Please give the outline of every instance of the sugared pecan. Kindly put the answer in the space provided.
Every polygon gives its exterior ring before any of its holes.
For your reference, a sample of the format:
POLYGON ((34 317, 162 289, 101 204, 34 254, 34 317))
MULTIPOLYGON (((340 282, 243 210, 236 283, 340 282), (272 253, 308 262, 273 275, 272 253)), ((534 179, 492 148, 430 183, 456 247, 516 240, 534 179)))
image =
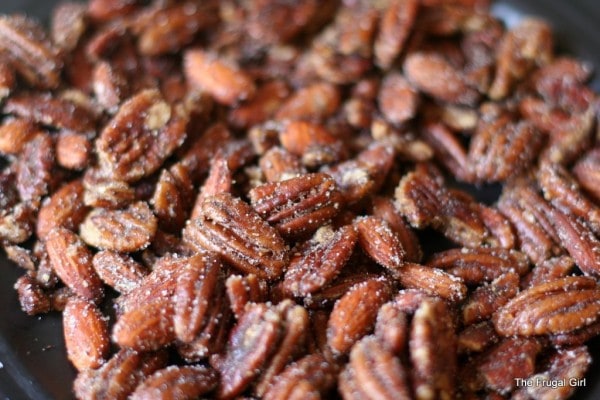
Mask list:
POLYGON ((23 311, 29 315, 34 315, 50 311, 51 307, 51 302, 47 293, 45 293, 39 282, 29 274, 24 274, 15 282, 14 287, 17 292, 19 303, 23 311))
POLYGON ((513 335, 527 336, 554 333, 566 333, 591 324, 597 320, 600 307, 600 292, 597 288, 594 278, 570 276, 564 278, 551 281, 534 286, 520 293, 506 304, 495 312, 493 319, 496 330, 501 334, 506 336, 513 335))
POLYGON ((254 82, 246 73, 236 66, 220 58, 215 54, 198 49, 194 49, 187 51, 184 55, 184 70, 187 80, 193 85, 209 93, 219 102, 224 104, 231 105, 239 101, 249 99, 255 94, 256 88, 254 82))
POLYGON ((340 104, 340 94, 338 89, 334 84, 324 83, 315 83, 299 90, 287 99, 276 112, 275 117, 277 120, 296 119, 294 120, 313 119, 320 119, 325 118, 334 114, 340 104))
POLYGON ((600 165, 600 151, 596 148, 588 152, 574 164, 572 171, 579 184, 596 200, 600 200, 600 175, 598 166, 600 165))
POLYGON ((354 221, 354 225, 358 233, 358 241, 363 250, 374 260, 394 273, 399 274, 402 268, 405 256, 405 252, 400 241, 386 222, 379 218, 372 216, 360 217, 354 221))
POLYGON ((49 41, 43 28, 35 21, 22 15, 2 16, 0 20, 0 49, 8 54, 9 58, 14 59, 14 65, 16 69, 32 86, 44 89, 55 88, 59 85, 62 66, 62 61, 57 51, 49 41))
POLYGON ((439 268, 460 277, 468 284, 477 284, 483 281, 490 281, 499 277, 506 273, 515 272, 520 275, 525 274, 529 268, 529 263, 527 258, 523 253, 513 250, 509 250, 498 248, 483 248, 471 249, 464 248, 460 249, 452 249, 434 254, 429 260, 427 266, 434 268, 439 268))
POLYGON ((146 269, 128 255, 123 254, 107 250, 101 250, 93 256, 92 263, 95 271, 103 282, 121 293, 125 293, 130 291, 140 285, 143 279, 148 273, 146 269))
POLYGON ((111 121, 105 126, 96 142, 96 150, 98 154, 101 169, 114 179, 132 182, 149 175, 156 171, 167 157, 171 155, 184 141, 186 134, 187 115, 178 107, 172 106, 165 102, 158 90, 148 89, 138 93, 125 102, 111 121))
POLYGON ((459 302, 465 299, 467 292, 467 288, 462 279, 459 277, 437 268, 433 268, 417 264, 410 263, 406 263, 397 274, 399 282, 403 287, 411 289, 419 289, 432 296, 437 296, 442 298, 451 302, 459 302))
POLYGON ((309 168, 313 168, 326 164, 330 164, 341 160, 345 154, 346 150, 342 141, 331 133, 322 125, 306 121, 289 121, 279 133, 279 139, 283 147, 291 153, 300 156, 304 165, 309 168))
POLYGON ((17 162, 16 175, 16 185, 20 195, 21 200, 30 202, 37 205, 41 198, 49 192, 53 179, 52 172, 55 162, 54 144, 50 135, 46 133, 40 133, 25 144, 17 162))
POLYGON ((74 391, 77 397, 83 400, 126 400, 140 382, 157 370, 165 367, 167 360, 167 352, 149 352, 143 353, 128 349, 121 349, 98 369, 87 369, 79 373, 74 383, 74 391))
POLYGON ((34 138, 37 133, 36 127, 34 123, 28 119, 16 118, 5 119, 0 127, 0 152, 4 154, 19 154, 27 142, 34 138))
POLYGON ((212 391, 217 385, 218 378, 216 372, 209 367, 199 365, 181 366, 172 366, 158 370, 141 382, 129 397, 131 400, 147 400, 159 398, 166 399, 189 399, 198 397, 212 391))
POLYGON ((288 366, 276 378, 273 385, 265 392, 263 399, 270 400, 306 399, 311 394, 316 394, 325 395, 335 383, 336 366, 327 361, 324 356, 319 353, 315 353, 306 356, 288 366))
POLYGON ((416 52, 408 55, 404 63, 404 71, 409 81, 417 88, 424 93, 444 102, 467 105, 475 105, 479 98, 479 93, 473 87, 469 86, 461 71, 456 69, 446 60, 441 55, 434 53, 420 52, 416 52))
POLYGON ((222 265, 214 256, 197 255, 188 258, 186 262, 182 267, 177 276, 177 283, 174 300, 175 304, 174 327, 177 338, 184 342, 190 342, 195 338, 202 328, 205 323, 206 316, 209 312, 208 310, 211 305, 216 290, 220 288, 219 281, 222 265))
POLYGON ((485 353, 478 363, 477 370, 481 376, 485 386, 502 394, 506 394, 517 385, 517 379, 523 379, 528 377, 534 373, 536 365, 536 357, 543 348, 539 340, 535 338, 524 338, 516 337, 504 339, 485 353))
POLYGON ((334 352, 343 354, 348 352, 357 340, 368 333, 373 329, 377 314, 378 308, 387 301, 388 301, 391 295, 391 289, 389 285, 385 280, 379 279, 369 279, 355 285, 342 297, 336 302, 329 318, 327 332, 327 341, 329 346, 334 352))
POLYGON ((112 210, 97 208, 90 212, 80 226, 80 233, 83 240, 90 245, 101 249, 105 249, 123 252, 132 252, 143 249, 149 245, 157 230, 157 220, 146 202, 138 202, 132 204, 124 210, 112 210))
POLYGON ((249 303, 256 303, 265 302, 267 299, 268 289, 265 281, 259 279, 255 274, 249 274, 245 276, 235 275, 230 275, 225 282, 226 290, 230 305, 236 319, 238 319, 243 315, 245 307, 249 303))
POLYGON ((68 360, 80 371, 90 368, 94 369, 99 367, 104 363, 109 351, 109 338, 107 321, 98 308, 90 301, 81 299, 77 296, 72 296, 67 302, 63 312, 63 328, 68 360))
POLYGON ((259 165, 264 176, 267 182, 275 182, 289 179, 301 175, 306 174, 306 170, 302 164, 299 157, 289 152, 281 147, 275 146, 266 151, 259 160, 259 165))
MULTIPOLYGON (((382 399, 403 398, 411 398, 408 372, 397 357, 389 350, 374 336, 369 336, 364 338, 354 345, 350 353, 350 361, 347 368, 352 369, 352 374, 354 381, 354 385, 368 398, 375 396, 382 399)), ((346 395, 343 390, 341 394, 346 395)))
POLYGON ((464 323, 468 325, 488 318, 499 308, 505 304, 518 293, 519 285, 519 278, 518 274, 512 272, 508 272, 495 279, 488 285, 480 286, 472 292, 462 308, 462 315, 464 323))
POLYGON ((212 362, 218 364, 214 366, 220 373, 221 379, 217 394, 221 398, 233 398, 241 393, 261 371, 265 366, 275 351, 282 336, 282 317, 281 312, 260 302, 256 304, 250 304, 232 331, 227 346, 226 351, 222 358, 212 362))
POLYGON ((453 398, 456 390, 456 375, 457 367, 456 344, 456 335, 450 310, 443 301, 425 299, 419 306, 415 312, 411 326, 409 343, 410 357, 412 364, 411 374, 414 393, 417 398, 453 398))
POLYGON ((287 268, 282 285, 284 291, 295 296, 308 296, 329 284, 339 273, 351 255, 357 240, 356 230, 351 226, 346 226, 335 231, 326 226, 319 229, 310 241, 301 247, 299 252, 293 255, 287 268))
POLYGON ((390 2, 382 14, 378 32, 374 44, 374 49, 375 63, 382 68, 386 69, 390 68, 394 61, 402 51, 415 22, 419 5, 418 1, 410 0, 396 0, 390 2))
POLYGON ((251 204, 258 214, 275 227, 283 237, 301 237, 310 234, 333 218, 338 212, 341 206, 341 197, 335 181, 328 175, 321 173, 307 174, 281 181, 269 183, 253 188, 249 193, 251 204))
POLYGON ((45 240, 53 229, 57 227, 64 227, 71 230, 76 229, 86 216, 88 209, 83 203, 84 187, 81 180, 75 180, 67 184, 52 194, 48 201, 43 204, 39 212, 36 228, 37 237, 42 240, 45 240))
POLYGON ((388 121, 395 124, 399 124, 411 119, 415 116, 418 106, 419 98, 416 91, 402 75, 398 74, 389 74, 383 79, 378 98, 378 102, 380 110, 388 121))
POLYGON ((63 227, 57 227, 50 232, 46 240, 45 244, 49 257, 53 269, 63 282, 78 295, 85 299, 97 302, 101 299, 104 293, 102 283, 95 271, 92 264, 92 252, 75 233, 63 227))
POLYGON ((184 229, 183 236, 184 241, 194 248, 210 250, 220 254, 227 261, 240 270, 247 273, 253 273, 259 277, 269 279, 275 279, 280 275, 288 260, 287 247, 275 229, 262 219, 250 206, 239 199, 225 193, 208 198, 202 205, 202 215, 193 221, 184 229))

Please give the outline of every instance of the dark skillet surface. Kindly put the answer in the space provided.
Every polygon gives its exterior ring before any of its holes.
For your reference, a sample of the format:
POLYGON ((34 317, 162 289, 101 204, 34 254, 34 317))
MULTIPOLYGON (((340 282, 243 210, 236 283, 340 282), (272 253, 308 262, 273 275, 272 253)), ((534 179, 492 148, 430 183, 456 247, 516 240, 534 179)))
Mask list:
MULTIPOLYGON (((20 310, 13 284, 23 271, 10 263, 2 252, 0 256, 0 400, 50 399, 65 400, 73 398, 71 387, 76 372, 66 359, 60 316, 56 313, 38 317, 29 317, 20 310)), ((496 2, 494 10, 510 24, 522 15, 539 15, 552 23, 559 48, 592 63, 596 68, 600 68, 600 10, 596 0, 504 0, 496 2)), ((57 0, 0 0, 0 13, 24 12, 46 21, 57 0)), ((586 387, 579 390, 574 399, 600 399, 600 340, 596 339, 589 346, 595 361, 587 376, 586 387)), ((484 188, 483 192, 475 193, 482 201, 490 202, 498 192, 492 188, 484 188)), ((597 75, 592 84, 596 91, 600 91, 600 79, 597 75)))

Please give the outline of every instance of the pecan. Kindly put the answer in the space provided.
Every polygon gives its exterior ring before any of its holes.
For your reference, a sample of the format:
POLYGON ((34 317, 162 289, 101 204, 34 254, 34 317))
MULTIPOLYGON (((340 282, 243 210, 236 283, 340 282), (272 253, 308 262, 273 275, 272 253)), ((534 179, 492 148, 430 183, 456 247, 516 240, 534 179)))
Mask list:
MULTIPOLYGON (((381 399, 402 398, 411 398, 411 392, 409 383, 408 373, 398 358, 381 344, 377 338, 372 336, 367 336, 354 345, 350 353, 350 361, 348 366, 352 371, 352 376, 354 380, 354 385, 368 398, 374 396, 381 399)), ((345 394, 343 390, 341 394, 345 394)))
POLYGON ((29 274, 25 274, 18 278, 14 285, 15 290, 17 291, 19 303, 22 310, 29 315, 33 315, 45 313, 51 310, 51 302, 49 296, 44 291, 39 282, 29 274))
POLYGON ((361 272, 354 272, 356 273, 343 274, 332 281, 331 283, 315 293, 305 297, 303 300, 306 307, 313 308, 328 307, 333 305, 336 301, 346 294, 352 287, 358 284, 377 277, 378 275, 361 272))
POLYGON ((184 56, 184 70, 187 80, 193 85, 209 93, 219 102, 227 105, 231 105, 239 101, 249 99, 255 94, 256 88, 252 79, 243 71, 236 66, 221 59, 215 54, 198 49, 187 50, 184 56))
POLYGON ((381 343, 395 354, 400 354, 405 348, 408 342, 409 334, 409 325, 408 314, 403 310, 399 309, 393 300, 381 306, 378 312, 375 325, 374 334, 381 342, 381 343))
POLYGON ((156 218, 145 201, 132 204, 124 210, 112 210, 96 208, 88 214, 80 226, 80 233, 83 240, 90 245, 101 249, 105 249, 123 252, 133 252, 147 247, 157 231, 157 223, 156 218))
POLYGON ((485 386, 502 394, 508 394, 516 385, 517 379, 523 379, 528 377, 534 373, 536 365, 536 357, 543 348, 539 340, 535 338, 517 338, 506 338, 485 353, 478 363, 477 367, 485 386))
POLYGON ((336 302, 329 318, 327 332, 327 341, 330 348, 336 353, 347 353, 355 343, 362 337, 367 334, 373 329, 379 307, 389 300, 391 293, 391 289, 388 283, 381 279, 368 279, 351 287, 346 294, 336 302), (350 314, 353 318, 349 319, 350 314))
POLYGON ((0 99, 3 100, 10 95, 16 86, 17 82, 14 69, 9 63, 9 60, 0 60, 0 99))
POLYGON ((397 73, 390 73, 383 79, 378 98, 378 102, 380 110, 388 121, 395 124, 400 124, 413 118, 416 114, 418 106, 419 97, 415 90, 403 76, 397 73))
POLYGON ((596 322, 600 305, 600 295, 594 279, 586 277, 569 276, 533 286, 520 293, 493 314, 493 321, 497 331, 504 336, 515 335, 529 336, 533 335, 565 333, 584 327, 596 322))
POLYGON ((437 268, 432 268, 418 264, 406 263, 397 274, 399 282, 403 287, 411 289, 419 289, 428 295, 440 297, 451 302, 459 302, 465 299, 467 292, 467 288, 462 279, 456 276, 437 268))
POLYGON ((276 146, 269 149, 263 154, 259 161, 259 165, 264 176, 267 182, 275 182, 284 180, 301 175, 306 174, 306 170, 302 164, 299 157, 290 153, 281 147, 276 146))
POLYGON ((409 262, 419 262, 423 255, 418 238, 415 233, 408 225, 394 204, 393 200, 382 197, 375 197, 372 201, 372 215, 381 219, 387 223, 394 233, 400 242, 405 253, 405 259, 409 262))
POLYGON ((99 170, 88 170, 83 179, 83 183, 85 188, 83 201, 86 206, 110 209, 116 209, 125 207, 135 200, 135 193, 133 188, 127 183, 122 181, 114 180, 99 176, 99 170))
POLYGON ((55 162, 55 157, 53 141, 49 134, 45 133, 40 133, 25 144, 17 162, 16 175, 16 185, 20 195, 21 200, 30 202, 33 204, 38 204, 41 198, 48 193, 51 188, 52 180, 52 172, 55 162))
POLYGON ((479 94, 477 90, 467 84, 465 77, 446 60, 441 56, 435 53, 420 52, 416 52, 408 55, 404 63, 404 71, 408 79, 416 88, 438 100, 455 104, 470 105, 475 105, 479 98, 479 94))
POLYGON ((127 97, 128 91, 126 78, 113 66, 107 62, 101 62, 95 65, 93 72, 93 80, 92 84, 94 93, 97 100, 104 109, 111 113, 116 112, 120 103, 127 97))
POLYGON ((210 197, 202 204, 202 215, 193 221, 184 229, 183 236, 184 242, 197 249, 206 249, 220 254, 222 258, 243 272, 252 273, 261 278, 274 279, 280 275, 288 260, 287 247, 275 229, 262 220, 258 214, 247 204, 241 200, 224 193, 210 197))
POLYGON ((280 0, 272 0, 270 1, 253 3, 249 4, 247 27, 248 33, 252 38, 262 43, 270 44, 290 41, 300 34, 305 28, 309 27, 313 19, 319 11, 318 3, 314 0, 310 0, 300 5, 293 5, 280 0))
POLYGON ((600 175, 598 172, 598 166, 600 163, 600 151, 596 148, 588 152, 576 162, 572 171, 580 186, 596 200, 600 199, 600 175))
POLYGON ((427 266, 434 268, 439 268, 462 278, 466 284, 477 284, 483 281, 490 281, 510 272, 515 272, 520 275, 525 274, 529 268, 529 263, 527 258, 523 253, 513 250, 509 250, 498 248, 483 248, 471 249, 463 248, 461 249, 452 249, 434 254, 428 261, 427 266))
POLYGON ((124 400, 133 392, 139 383, 154 372, 164 367, 167 361, 167 352, 150 352, 142 353, 129 349, 121 349, 98 369, 87 369, 79 373, 74 383, 74 391, 77 397, 84 400, 107 400, 111 399, 124 400))
POLYGON ((337 214, 341 204, 341 196, 334 180, 328 175, 321 173, 315 173, 301 175, 297 177, 277 182, 267 183, 254 188, 249 193, 252 205, 259 215, 275 227, 283 237, 301 237, 311 233, 329 221, 337 214))
POLYGON ((488 285, 480 286, 473 291, 465 303, 462 308, 462 315, 464 323, 467 325, 486 319, 492 315, 497 309, 501 307, 517 294, 519 287, 519 276, 515 273, 510 272, 502 275, 495 279, 488 285))
POLYGON ((148 302, 139 304, 137 308, 133 308, 126 311, 119 316, 112 330, 112 338, 114 342, 123 347, 131 348, 140 351, 149 351, 158 350, 174 341, 175 337, 173 318, 175 310, 171 299, 158 296, 154 293, 152 299, 148 302))
POLYGON ((257 88, 256 92, 253 98, 237 106, 229 115, 229 121, 234 127, 247 129, 255 125, 263 123, 275 113, 280 108, 284 101, 289 96, 290 91, 284 81, 280 80, 274 80, 264 84, 257 88))
POLYGON ((373 51, 374 51, 375 63, 380 67, 384 69, 390 68, 394 61, 402 51, 416 20, 419 3, 413 0, 395 0, 390 3, 383 12, 379 26, 379 30, 375 39, 373 51))
POLYGON ((308 398, 308 394, 316 392, 323 396, 334 386, 336 377, 336 370, 335 366, 327 361, 322 354, 318 353, 310 354, 291 364, 287 367, 278 375, 273 384, 266 392, 263 398, 266 400, 272 400, 303 399, 308 398))
POLYGON ((328 83, 322 82, 310 85, 302 88, 286 99, 286 101, 280 106, 275 115, 275 119, 280 120, 293 119, 297 120, 310 119, 323 119, 335 113, 341 103, 339 89, 335 85, 328 83))
POLYGON ((122 254, 107 250, 101 250, 93 256, 92 263, 95 271, 103 282, 121 293, 125 293, 130 291, 140 285, 144 277, 148 274, 147 270, 128 255, 122 254))
POLYGON ((456 334, 449 308, 440 300, 426 300, 421 302, 414 315, 411 326, 409 343, 410 357, 413 369, 411 370, 412 382, 416 398, 453 398, 455 394, 457 364, 456 347, 456 334))
POLYGON ((378 217, 371 216, 361 217, 355 220, 354 225, 358 233, 358 241, 363 250, 374 260, 394 273, 399 274, 402 268, 405 256, 405 252, 400 241, 386 222, 378 217))
POLYGON ((170 366, 166 368, 158 370, 148 377, 140 384, 136 388, 129 398, 133 400, 145 400, 160 398, 166 399, 169 398, 175 399, 196 398, 211 391, 217 386, 218 378, 216 372, 211 368, 199 365, 188 366, 170 366))
POLYGON ((188 258, 186 263, 182 267, 177 277, 177 284, 175 294, 175 306, 174 325, 175 333, 178 339, 184 342, 190 342, 197 336, 204 324, 214 293, 219 287, 219 276, 222 266, 218 260, 211 256, 198 255, 188 258))
POLYGON ((64 227, 71 230, 76 229, 86 216, 88 209, 83 203, 84 187, 81 180, 76 180, 66 184, 61 188, 52 194, 48 201, 43 204, 39 211, 36 229, 37 237, 42 240, 46 240, 50 232, 57 227, 64 227))
POLYGON ((64 3, 57 6, 52 13, 51 27, 50 31, 53 43, 63 51, 70 51, 74 50, 87 28, 86 6, 84 4, 72 3, 64 3))
POLYGON ((22 150, 26 143, 30 141, 38 133, 34 123, 28 119, 16 118, 5 119, 0 128, 0 152, 4 154, 19 154, 22 150))
POLYGON ((321 289, 331 282, 339 273, 352 254, 357 238, 356 230, 351 226, 346 226, 334 231, 329 227, 325 226, 320 228, 315 234, 312 239, 302 246, 291 259, 286 271, 282 285, 284 291, 295 296, 307 296, 321 289))
POLYGON ((246 276, 230 275, 225 282, 228 299, 235 317, 238 319, 243 315, 245 307, 249 303, 256 303, 265 302, 267 298, 267 291, 268 289, 265 281, 261 280, 254 274, 249 274, 246 276))
POLYGON ((550 358, 547 369, 540 373, 533 375, 526 380, 533 383, 522 388, 518 391, 523 392, 530 398, 547 399, 545 398, 565 399, 571 396, 575 390, 576 386, 567 384, 555 387, 543 383, 556 382, 578 382, 583 378, 591 363, 591 356, 588 349, 584 346, 574 348, 557 350, 550 358))
POLYGON ((471 141, 468 156, 468 161, 477 179, 481 181, 490 182, 503 181, 522 172, 531 166, 542 143, 541 133, 530 123, 526 121, 515 123, 501 117, 496 120, 488 121, 482 118, 471 141))
POLYGON ((78 298, 77 296, 72 296, 68 300, 63 312, 63 328, 68 360, 80 371, 90 368, 99 368, 104 362, 109 350, 109 338, 107 322, 101 312, 92 302, 78 298))
POLYGON ((11 97, 4 106, 4 111, 35 122, 43 125, 70 130, 77 132, 86 132, 93 131, 95 126, 95 119, 91 111, 73 101, 48 94, 41 94, 29 93, 11 97))
POLYGON ((97 302, 102 298, 104 291, 103 292, 102 282, 94 270, 92 263, 92 253, 78 236, 71 231, 63 227, 57 227, 51 231, 46 240, 46 247, 53 269, 61 280, 78 295, 85 299, 97 302))
POLYGON ((279 132, 279 139, 283 147, 291 153, 302 157, 302 162, 306 167, 311 168, 317 167, 324 164, 330 164, 341 160, 345 153, 345 148, 343 142, 332 134, 322 125, 306 121, 291 121, 279 132))
POLYGON ((548 259, 536 265, 521 281, 521 287, 527 288, 556 279, 565 277, 571 273, 575 266, 575 261, 569 256, 565 255, 548 259))
POLYGON ((154 193, 150 202, 153 207, 153 211, 157 218, 159 227, 170 232, 180 231, 184 225, 187 218, 187 211, 188 207, 185 201, 184 193, 175 177, 167 170, 162 170, 161 174, 155 188, 154 193))
POLYGON ((576 181, 563 166, 556 164, 543 163, 540 167, 538 173, 538 180, 545 198, 557 207, 567 213, 585 220, 587 225, 597 234, 600 233, 600 209, 582 193, 576 181))
POLYGON ((232 330, 223 359, 212 360, 215 367, 220 373, 221 379, 218 389, 218 398, 233 398, 241 393, 261 371, 266 365, 275 350, 282 337, 282 317, 281 312, 261 303, 256 304, 250 304, 236 325, 232 330))
POLYGON ((448 127, 443 124, 438 122, 428 121, 425 124, 421 132, 424 139, 433 149, 437 160, 455 176, 462 180, 469 182, 473 180, 473 174, 472 167, 469 161, 466 149, 459 139, 448 127))
POLYGON ((35 211, 30 204, 21 202, 17 204, 9 210, 4 212, 0 213, 0 240, 14 244, 25 243, 32 235, 34 228, 33 224, 34 212, 35 211))
POLYGON ((21 15, 1 16, 0 21, 0 50, 7 53, 10 59, 14 59, 14 67, 32 86, 44 89, 55 88, 59 85, 62 62, 57 52, 48 39, 42 27, 35 21, 21 15))
POLYGON ((140 53, 149 56, 157 56, 176 52, 183 46, 191 42, 199 31, 214 27, 219 22, 216 14, 217 8, 212 2, 200 5, 190 1, 186 1, 169 7, 158 8, 147 16, 142 16, 136 25, 141 25, 137 43, 140 53), (165 23, 155 23, 159 20, 165 23))
POLYGON ((549 62, 552 57, 553 39, 549 25, 541 20, 530 18, 526 18, 504 35, 498 47, 496 55, 497 59, 496 73, 488 94, 492 99, 498 100, 506 97, 512 89, 514 84, 525 76, 535 64, 543 65, 549 62))
POLYGON ((92 158, 92 144, 89 138, 83 134, 66 132, 59 135, 56 141, 56 158, 57 164, 64 168, 74 170, 81 170, 85 168, 89 165, 92 158))
POLYGON ((186 133, 187 115, 178 107, 174 107, 165 102, 158 90, 148 89, 138 93, 122 104, 114 118, 105 126, 96 142, 96 150, 98 154, 101 169, 114 179, 132 182, 149 175, 156 171, 167 157, 171 155, 184 141, 186 133))
POLYGON ((283 332, 278 351, 271 358, 268 365, 263 372, 256 385, 254 392, 261 398, 277 382, 277 375, 283 371, 287 364, 304 351, 304 346, 306 342, 309 325, 309 318, 308 314, 304 308, 295 304, 290 300, 285 300, 278 304, 278 309, 282 315, 282 326, 283 332))
POLYGON ((470 325, 457 334, 457 338, 458 354, 470 353, 478 353, 483 351, 499 341, 499 337, 495 330, 492 322, 488 320, 470 325))
POLYGON ((353 159, 340 163, 329 168, 324 168, 323 171, 331 175, 336 181, 346 203, 357 203, 378 191, 383 185, 392 167, 395 154, 394 150, 384 143, 380 142, 376 142, 361 152, 353 159))

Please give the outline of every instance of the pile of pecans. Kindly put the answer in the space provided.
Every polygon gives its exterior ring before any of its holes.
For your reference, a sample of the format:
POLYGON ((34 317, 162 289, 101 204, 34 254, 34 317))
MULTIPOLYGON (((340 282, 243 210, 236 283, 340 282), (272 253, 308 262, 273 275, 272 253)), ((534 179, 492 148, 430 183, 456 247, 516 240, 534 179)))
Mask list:
POLYGON ((23 310, 30 315, 62 311, 67 356, 78 371, 73 390, 78 399, 190 399, 194 398, 343 399, 566 399, 592 363, 586 342, 600 333, 600 154, 597 95, 585 84, 591 73, 587 64, 555 53, 549 24, 529 17, 509 29, 489 12, 488 0, 153 0, 91 0, 87 3, 65 3, 55 8, 48 33, 38 22, 21 15, 0 17, 0 151, 5 164, 0 176, 0 239, 7 256, 25 270, 15 286, 23 310), (486 203, 474 196, 495 190, 502 194, 486 203))

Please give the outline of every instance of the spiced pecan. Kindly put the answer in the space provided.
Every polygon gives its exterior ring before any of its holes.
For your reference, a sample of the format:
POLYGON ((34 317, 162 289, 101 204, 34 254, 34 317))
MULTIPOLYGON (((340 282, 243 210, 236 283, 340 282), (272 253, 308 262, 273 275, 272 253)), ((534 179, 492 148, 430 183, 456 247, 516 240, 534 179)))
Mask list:
POLYGON ((264 184, 254 188, 248 193, 253 207, 266 221, 275 226, 279 233, 285 237, 302 237, 313 232, 319 227, 330 221, 338 212, 341 206, 341 197, 335 181, 328 175, 321 173, 307 174, 281 181, 264 184))
POLYGON ((402 269, 405 256, 405 252, 401 243, 389 226, 384 220, 373 216, 360 217, 354 221, 354 225, 358 233, 358 241, 363 250, 373 259, 380 264, 394 273, 399 274, 402 269))
POLYGON ((11 119, 5 119, 0 127, 0 152, 4 154, 19 154, 27 142, 34 138, 37 132, 35 124, 28 119, 18 118, 13 118, 11 119))
POLYGON ((389 69, 402 50, 415 23, 419 2, 412 0, 398 0, 396 1, 391 1, 382 14, 378 32, 374 44, 374 50, 375 63, 382 68, 389 69))
POLYGON ((309 85, 297 91, 291 96, 280 106, 275 115, 275 119, 279 120, 294 119, 298 120, 309 119, 321 119, 329 116, 335 113, 341 101, 339 90, 335 85, 329 83, 321 82, 309 85))
POLYGON ((578 182, 586 192, 593 196, 595 200, 600 199, 600 193, 598 183, 600 178, 597 167, 600 162, 600 151, 597 149, 592 149, 579 159, 573 167, 573 173, 578 182))
POLYGON ((101 249, 105 249, 123 252, 133 252, 147 247, 157 231, 157 220, 146 202, 141 201, 132 204, 124 210, 112 210, 97 208, 90 212, 80 226, 80 233, 83 240, 90 245, 101 249))
POLYGON ((148 273, 146 269, 129 256, 127 255, 107 250, 103 250, 98 252, 93 256, 92 263, 95 271, 103 282, 121 293, 125 293, 130 291, 137 287, 148 273))
POLYGON ((236 66, 220 58, 215 54, 199 49, 187 50, 184 56, 184 71, 189 82, 200 89, 205 90, 209 93, 219 102, 229 105, 231 105, 239 101, 251 98, 255 93, 256 87, 253 81, 246 73, 236 66))
POLYGON ((340 272, 351 255, 358 237, 355 229, 351 226, 345 226, 336 231, 325 225, 317 231, 311 240, 301 247, 298 252, 292 256, 284 276, 282 287, 284 291, 295 296, 307 296, 321 289, 331 282, 340 272))
POLYGON ((63 328, 68 360, 80 371, 90 368, 94 369, 99 367, 104 363, 109 351, 109 338, 107 321, 98 308, 91 302, 80 298, 76 296, 72 296, 68 300, 63 312, 63 328))
POLYGON ((139 383, 154 372, 164 367, 167 362, 167 353, 163 351, 159 352, 147 352, 143 353, 128 349, 121 349, 98 369, 86 369, 78 374, 74 383, 74 391, 77 397, 83 400, 107 400, 111 399, 124 400, 133 392, 139 383))
POLYGON ((391 289, 389 285, 385 280, 379 279, 369 279, 355 285, 342 297, 336 302, 329 318, 327 332, 327 341, 329 346, 334 352, 343 354, 348 352, 356 341, 373 329, 377 314, 378 308, 387 301, 388 301, 391 295, 391 289), (350 314, 355 317, 349 319, 350 314))
POLYGON ((37 237, 42 240, 46 240, 50 232, 55 228, 61 226, 71 230, 76 229, 86 216, 88 209, 83 203, 84 189, 83 183, 79 179, 66 184, 61 188, 52 194, 48 201, 43 204, 39 211, 36 228, 37 237))
POLYGON ((269 225, 247 204, 240 199, 233 197, 229 194, 224 193, 207 198, 202 207, 202 215, 188 224, 183 233, 183 240, 191 246, 200 250, 204 249, 216 252, 225 260, 244 272, 253 273, 259 277, 269 279, 275 279, 280 275, 288 260, 287 247, 275 229, 269 225))
POLYGON ((19 303, 22 310, 29 315, 34 315, 50 311, 51 307, 51 302, 47 293, 45 293, 40 283, 36 281, 36 279, 29 274, 24 274, 15 282, 14 287, 17 292, 19 303))
POLYGON ((2 16, 0 20, 0 49, 8 54, 9 58, 15 59, 13 64, 16 69, 32 86, 44 89, 56 88, 60 82, 60 75, 63 63, 56 50, 48 39, 44 30, 38 22, 22 15, 2 16))
POLYGON ((569 276, 533 286, 520 293, 494 313, 493 320, 497 331, 504 336, 517 335, 527 336, 554 333, 566 333, 591 324, 597 320, 600 303, 600 293, 597 288, 595 280, 587 277, 569 276))
POLYGON ((486 319, 492 315, 497 309, 501 307, 517 294, 519 287, 519 278, 518 274, 512 272, 508 272, 495 279, 488 285, 480 286, 473 291, 463 306, 462 311, 463 322, 467 325, 486 319))
POLYGON ((101 168, 104 172, 114 179, 132 182, 149 175, 157 170, 166 158, 172 154, 184 141, 186 134, 187 114, 179 107, 174 107, 165 102, 158 90, 148 89, 138 93, 122 104, 114 118, 104 128, 95 143, 101 168))
POLYGON ((181 366, 174 366, 174 365, 156 371, 141 382, 129 397, 131 400, 140 400, 162 398, 171 398, 176 399, 195 398, 212 391, 217 386, 217 375, 215 371, 209 367, 199 365, 181 366))
POLYGON ((261 280, 254 274, 249 274, 245 276, 235 275, 230 275, 225 282, 227 294, 231 308, 236 319, 239 319, 243 314, 245 307, 248 303, 256 303, 265 302, 267 298, 268 289, 265 281, 261 280))
POLYGON ((53 269, 63 282, 78 295, 85 299, 97 302, 101 299, 104 293, 102 282, 94 270, 92 263, 92 252, 75 233, 63 227, 57 227, 50 232, 46 240, 45 244, 49 257, 53 269))

